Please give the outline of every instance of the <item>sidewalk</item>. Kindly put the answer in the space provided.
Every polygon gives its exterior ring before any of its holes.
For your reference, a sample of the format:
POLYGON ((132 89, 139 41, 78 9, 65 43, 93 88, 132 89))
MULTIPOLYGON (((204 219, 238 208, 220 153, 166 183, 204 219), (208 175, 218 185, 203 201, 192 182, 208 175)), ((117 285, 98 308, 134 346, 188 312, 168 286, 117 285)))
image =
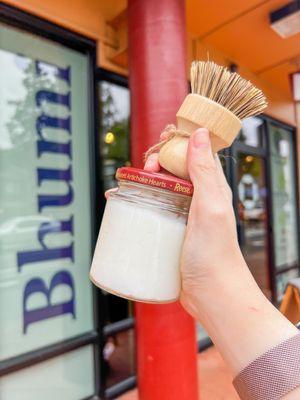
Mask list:
MULTIPOLYGON (((200 384, 199 399, 204 400, 239 400, 239 399, 231 383, 232 379, 231 375, 218 352, 214 347, 212 347, 198 355, 198 377, 200 384)), ((138 400, 137 389, 119 397, 119 400, 138 400)))

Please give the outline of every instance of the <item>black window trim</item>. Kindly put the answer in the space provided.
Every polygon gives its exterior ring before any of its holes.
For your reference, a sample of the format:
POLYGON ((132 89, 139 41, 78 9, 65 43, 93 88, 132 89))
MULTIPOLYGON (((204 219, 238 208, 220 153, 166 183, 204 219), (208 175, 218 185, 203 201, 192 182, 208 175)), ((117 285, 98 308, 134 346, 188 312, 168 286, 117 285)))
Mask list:
POLYGON ((127 77, 111 71, 98 67, 96 70, 96 79, 98 83, 102 81, 106 81, 116 85, 121 86, 127 88, 129 88, 129 82, 127 77))

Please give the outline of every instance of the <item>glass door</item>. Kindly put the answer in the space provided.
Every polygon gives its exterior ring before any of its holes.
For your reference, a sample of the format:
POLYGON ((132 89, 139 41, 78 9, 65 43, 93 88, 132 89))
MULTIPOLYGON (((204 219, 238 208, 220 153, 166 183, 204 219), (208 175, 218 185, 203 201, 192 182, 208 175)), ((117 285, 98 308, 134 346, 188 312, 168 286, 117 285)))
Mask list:
POLYGON ((267 207, 266 196, 267 192, 266 185, 265 162, 263 156, 243 151, 238 151, 236 156, 237 196, 237 212, 239 220, 239 236, 240 244, 243 254, 251 272, 259 286, 267 297, 271 299, 270 279, 269 275, 268 248, 267 207))
POLYGON ((295 135, 293 130, 274 121, 269 121, 268 126, 269 157, 271 204, 272 209, 271 220, 273 235, 274 261, 276 296, 277 302, 280 302, 284 293, 287 284, 291 279, 299 277, 299 238, 298 215, 297 192, 296 155, 295 135))
POLYGON ((229 151, 230 159, 230 169, 228 175, 233 191, 233 201, 237 219, 237 226, 240 245, 247 263, 256 281, 267 297, 272 299, 276 304, 280 303, 288 281, 299 276, 299 235, 297 185, 295 129, 265 116, 245 119, 241 133, 229 151))

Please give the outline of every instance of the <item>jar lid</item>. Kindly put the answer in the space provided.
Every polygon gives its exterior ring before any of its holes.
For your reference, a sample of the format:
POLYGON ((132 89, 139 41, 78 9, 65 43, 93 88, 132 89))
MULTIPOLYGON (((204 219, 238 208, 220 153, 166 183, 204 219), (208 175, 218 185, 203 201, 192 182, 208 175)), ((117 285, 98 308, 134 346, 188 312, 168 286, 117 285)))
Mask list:
POLYGON ((116 176, 116 180, 124 180, 157 188, 170 191, 179 194, 187 196, 192 196, 193 192, 193 186, 191 182, 181 179, 173 175, 166 174, 160 173, 154 173, 146 171, 145 170, 131 167, 122 167, 117 169, 116 176))

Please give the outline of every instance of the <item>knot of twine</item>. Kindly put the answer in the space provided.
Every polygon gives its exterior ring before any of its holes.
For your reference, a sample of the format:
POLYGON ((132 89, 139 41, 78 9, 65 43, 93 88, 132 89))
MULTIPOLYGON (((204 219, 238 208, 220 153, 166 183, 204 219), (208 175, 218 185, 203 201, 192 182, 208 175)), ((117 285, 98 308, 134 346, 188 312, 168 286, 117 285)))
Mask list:
POLYGON ((152 146, 148 149, 144 155, 144 161, 146 161, 149 156, 154 153, 159 151, 164 145, 176 136, 181 137, 189 138, 191 134, 186 131, 177 129, 177 127, 173 124, 168 124, 163 130, 160 135, 166 134, 166 139, 163 140, 152 146))

